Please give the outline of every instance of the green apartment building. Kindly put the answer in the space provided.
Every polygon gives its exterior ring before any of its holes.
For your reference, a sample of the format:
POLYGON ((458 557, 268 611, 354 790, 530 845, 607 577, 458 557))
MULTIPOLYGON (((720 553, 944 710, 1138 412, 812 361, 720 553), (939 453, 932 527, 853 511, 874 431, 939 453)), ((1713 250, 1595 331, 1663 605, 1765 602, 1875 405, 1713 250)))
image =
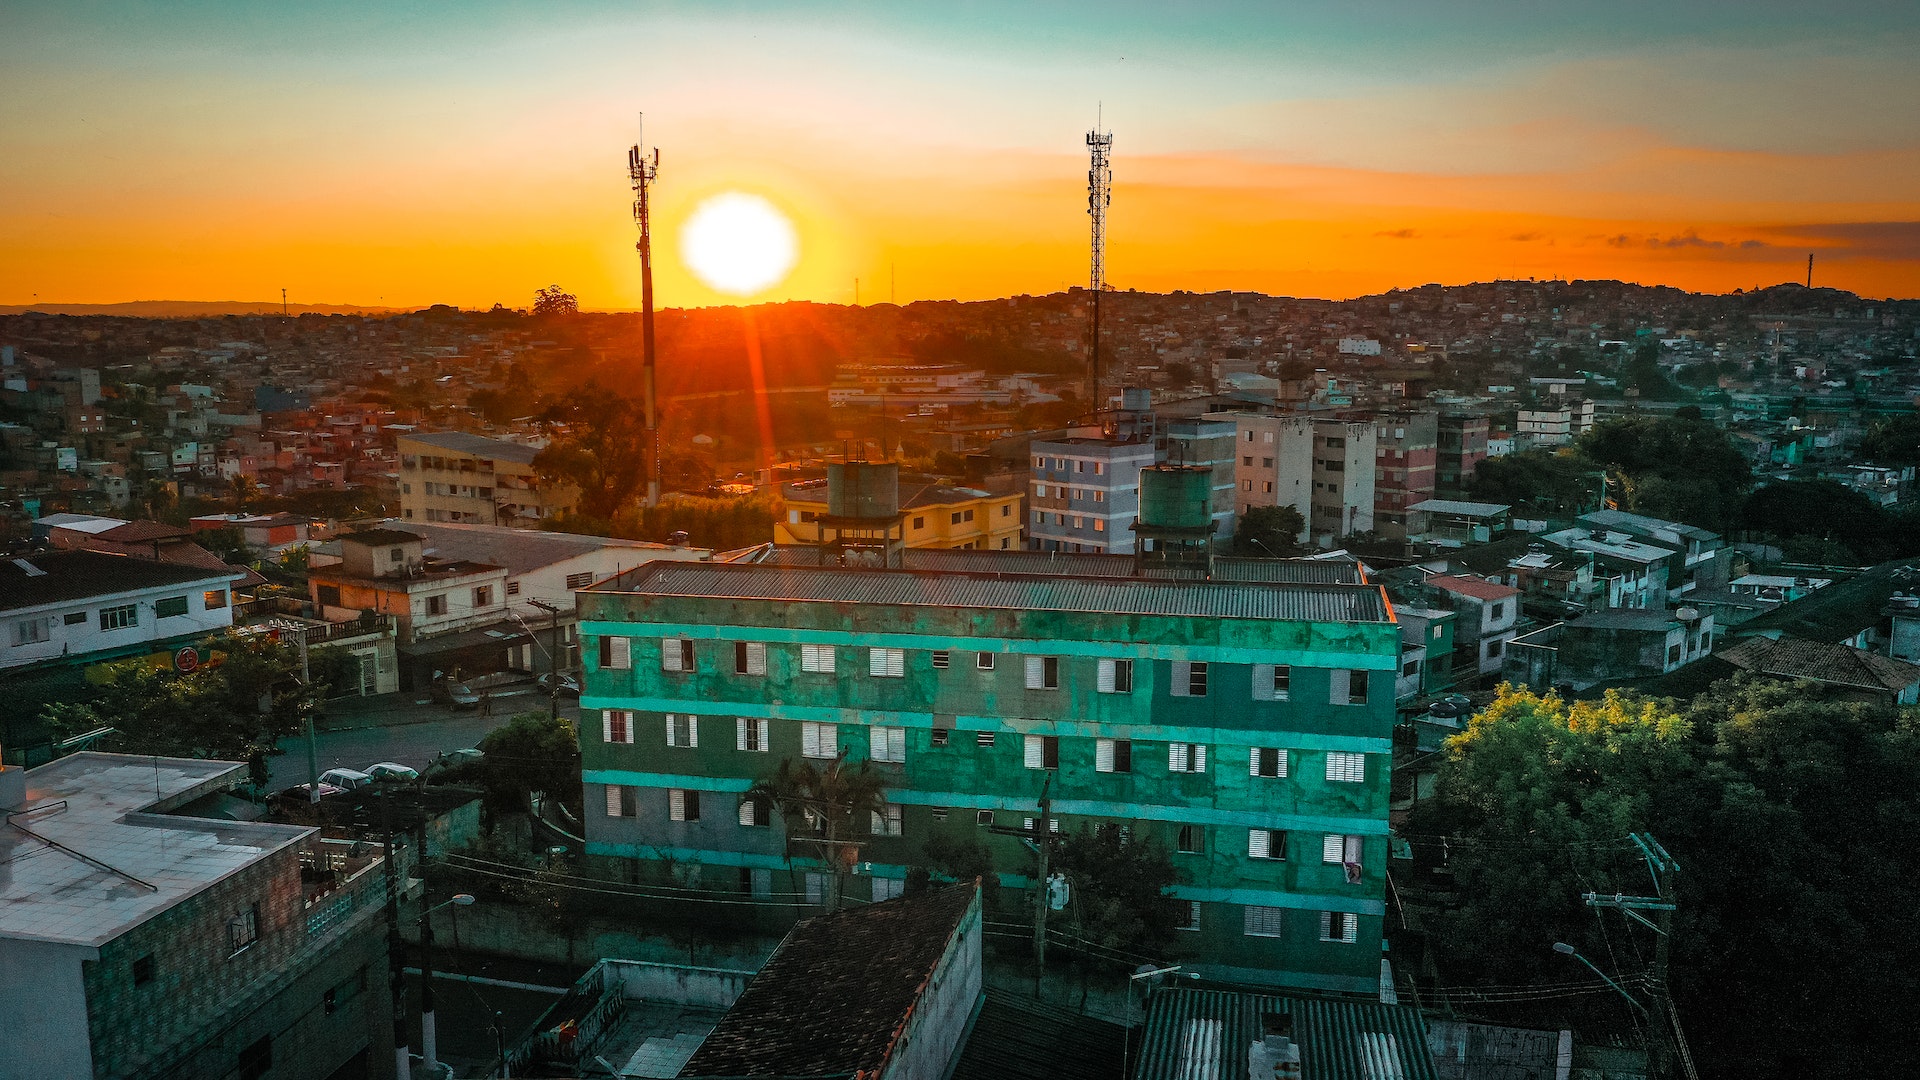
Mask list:
MULTIPOLYGON (((874 818, 846 896, 880 901, 895 896, 930 838, 946 833, 986 842, 1006 887, 1030 888, 1024 842, 986 827, 1027 825, 1047 779, 1059 831, 1112 822, 1160 839, 1173 854, 1186 923, 1174 957, 1213 977, 1372 993, 1380 979, 1391 730, 1400 633, 1384 594, 1348 567, 1331 576, 1326 563, 1298 563, 1300 581, 1179 580, 1069 571, 1070 561, 1051 571, 652 563, 579 593, 588 722, 581 734, 588 853, 634 878, 760 896, 825 897, 824 864, 788 851, 780 820, 744 795, 784 759, 869 759, 887 775, 887 812, 874 818)), ((1008 570, 1045 569, 1046 558, 1013 558, 1008 570)), ((1270 561, 1265 576, 1290 577, 1270 561)))

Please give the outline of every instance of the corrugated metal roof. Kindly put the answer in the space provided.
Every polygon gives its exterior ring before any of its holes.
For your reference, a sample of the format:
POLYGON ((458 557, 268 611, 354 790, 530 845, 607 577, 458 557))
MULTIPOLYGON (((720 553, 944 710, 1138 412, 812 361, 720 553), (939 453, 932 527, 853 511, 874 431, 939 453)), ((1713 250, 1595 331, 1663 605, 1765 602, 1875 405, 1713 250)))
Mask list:
POLYGON ((1303 1080, 1437 1080, 1421 1014, 1413 1007, 1287 995, 1266 995, 1173 987, 1156 992, 1151 1001, 1133 1080, 1245 1080, 1249 1048, 1269 1031, 1266 1017, 1279 1018, 1276 1026, 1290 1027, 1289 1037, 1299 1048, 1303 1080))
MULTIPOLYGON (((1205 575, 1195 568, 1174 569, 1164 564, 1138 564, 1134 556, 1060 552, 908 548, 902 552, 903 568, 911 570, 1003 574, 1049 575, 1097 578, 1167 578, 1200 579, 1205 575)), ((1224 556, 1213 559, 1212 571, 1214 580, 1346 584, 1360 584, 1364 580, 1356 563, 1342 560, 1241 558, 1224 556)), ((763 565, 822 566, 823 549, 814 545, 776 545, 753 559, 763 565)))
POLYGON ((1333 622, 1392 622, 1379 586, 1201 581, 1131 580, 1040 575, 949 573, 892 569, 653 563, 597 586, 594 591, 650 595, 1015 610, 1333 622))

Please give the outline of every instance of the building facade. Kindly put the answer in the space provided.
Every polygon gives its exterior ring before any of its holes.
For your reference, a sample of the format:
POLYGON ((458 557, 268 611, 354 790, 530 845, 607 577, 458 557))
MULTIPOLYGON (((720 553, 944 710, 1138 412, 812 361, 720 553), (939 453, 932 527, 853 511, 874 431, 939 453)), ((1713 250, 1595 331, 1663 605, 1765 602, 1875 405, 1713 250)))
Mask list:
POLYGON ((183 644, 233 626, 231 588, 235 573, 231 568, 212 569, 87 550, 70 550, 34 554, 0 563, 0 622, 5 636, 0 641, 0 669, 51 660, 126 655, 174 643, 183 644))
POLYGON ((458 432, 401 435, 396 441, 399 461, 399 490, 403 520, 485 524, 529 527, 574 505, 578 494, 572 489, 545 487, 532 468, 537 448, 458 432))
POLYGON ((1465 495, 1476 474, 1478 464, 1488 456, 1490 418, 1485 415, 1448 413, 1440 416, 1438 421, 1436 467, 1436 493, 1444 497, 1458 498, 1465 495))
POLYGON ((1135 551, 1132 523, 1139 511, 1140 471, 1156 462, 1155 446, 1144 442, 1118 442, 1094 438, 1072 438, 1055 441, 1034 441, 1030 451, 1032 459, 1029 500, 1028 545, 1031 550, 1099 554, 1129 554, 1135 551))
POLYGON ((1435 497, 1438 427, 1438 415, 1428 411, 1385 411, 1374 414, 1376 437, 1374 528, 1384 539, 1402 541, 1428 531, 1425 516, 1414 507, 1435 497))
MULTIPOLYGON (((1024 547, 1021 538, 1025 523, 1021 493, 998 494, 975 488, 903 482, 900 487, 904 547, 979 550, 1014 550, 1024 547)), ((829 513, 826 480, 784 485, 785 518, 775 521, 774 537, 777 544, 813 544, 821 542, 820 519, 829 513)))
POLYGON ((1179 956, 1217 977, 1365 992, 1378 989, 1391 729, 1401 636, 1378 586, 1129 580, 1053 575, 659 563, 581 593, 585 709, 600 720, 581 731, 588 853, 621 874, 770 898, 774 891, 825 899, 828 869, 813 845, 788 846, 779 817, 746 794, 785 762, 869 761, 885 775, 888 804, 863 837, 849 894, 879 900, 895 895, 934 837, 987 846, 1003 885, 1028 889, 1029 860, 1019 837, 994 833, 992 826, 1032 829, 1043 790, 1059 833, 1110 825, 1152 838, 1172 853, 1182 910, 1179 956))

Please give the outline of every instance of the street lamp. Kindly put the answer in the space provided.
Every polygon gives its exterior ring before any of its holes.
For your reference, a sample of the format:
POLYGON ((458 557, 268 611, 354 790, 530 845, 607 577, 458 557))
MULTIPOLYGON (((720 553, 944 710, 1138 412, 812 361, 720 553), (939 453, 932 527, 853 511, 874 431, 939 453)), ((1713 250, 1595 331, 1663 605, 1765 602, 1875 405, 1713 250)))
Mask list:
POLYGON ((449 906, 470 906, 477 900, 473 895, 462 893, 431 907, 423 906, 420 915, 422 989, 421 1003, 422 1056, 424 1071, 430 1076, 437 1075, 439 1068, 437 1060, 437 1040, 433 991, 433 971, 432 956, 433 932, 430 917, 432 913, 449 906))
POLYGON ((1121 1080, 1128 1080, 1130 1061, 1130 1031, 1131 1009, 1134 983, 1140 980, 1178 972, 1184 974, 1190 979, 1200 979, 1199 973, 1193 972, 1184 972, 1181 965, 1174 965, 1155 968, 1148 968, 1143 965, 1141 969, 1129 975, 1128 979, 1125 1011, 1123 1015, 1123 1063, 1121 1080))
POLYGON ((1610 987, 1617 992, 1636 1008, 1644 1014, 1648 1013, 1647 1008, 1604 972, 1576 950, 1569 944, 1562 942, 1555 942, 1552 946, 1554 952, 1575 958, 1592 970, 1610 987))

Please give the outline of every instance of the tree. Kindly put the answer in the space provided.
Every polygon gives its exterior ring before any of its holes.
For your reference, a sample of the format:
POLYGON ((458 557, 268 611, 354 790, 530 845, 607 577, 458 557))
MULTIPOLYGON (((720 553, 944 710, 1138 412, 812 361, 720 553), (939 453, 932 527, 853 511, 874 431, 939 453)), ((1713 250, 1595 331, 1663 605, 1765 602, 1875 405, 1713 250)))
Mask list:
POLYGON ((1738 521, 1743 530, 1789 541, 1809 540, 1830 541, 1845 548, 1844 561, 1865 565, 1885 561, 1914 551, 1920 544, 1910 520, 1895 517, 1867 496, 1832 480, 1771 482, 1756 489, 1742 506, 1738 521))
POLYGON ((1067 877, 1073 891, 1072 912, 1077 934, 1098 948, 1148 956, 1161 954, 1171 940, 1179 919, 1180 904, 1168 892, 1178 878, 1167 849, 1150 838, 1132 838, 1130 831, 1110 822, 1062 835, 1053 852, 1051 868, 1067 877))
POLYGON ((576 297, 564 291, 558 284, 537 290, 534 295, 534 302, 531 314, 536 317, 568 317, 578 314, 578 306, 576 297))
POLYGON ((1523 511, 1557 517, 1572 517, 1598 508, 1602 479, 1597 466, 1573 454, 1546 450, 1532 450, 1480 461, 1469 489, 1473 498, 1479 501, 1509 505, 1523 511))
POLYGON ((1244 512, 1236 526, 1232 540, 1233 550, 1237 554, 1255 557, 1280 558, 1297 556, 1301 551, 1299 537, 1306 531, 1306 522, 1297 509, 1290 505, 1253 507, 1244 512))
POLYGON ((579 491, 578 512, 591 518, 610 519, 639 496, 644 487, 649 446, 643 411, 639 404, 590 381, 549 403, 541 415, 547 422, 563 426, 562 433, 533 459, 533 467, 544 483, 573 487, 579 491))
POLYGON ((1909 465, 1920 464, 1920 415, 1910 412, 1876 422, 1863 438, 1858 448, 1858 454, 1861 459, 1881 465, 1909 465))
POLYGON ((562 802, 577 818, 581 813, 583 800, 576 729, 570 719, 550 717, 547 712, 531 711, 517 715, 482 738, 477 747, 483 752, 484 760, 466 768, 476 770, 488 794, 488 804, 503 810, 525 811, 530 808, 532 794, 538 791, 562 802))
POLYGON ((783 759, 773 776, 754 783, 748 795, 770 801, 780 811, 787 834, 787 854, 790 872, 796 844, 829 868, 834 885, 828 906, 838 909, 844 878, 857 860, 858 842, 852 838, 867 833, 871 815, 885 812, 884 779, 866 760, 850 766, 844 754, 818 767, 810 760, 783 759))

